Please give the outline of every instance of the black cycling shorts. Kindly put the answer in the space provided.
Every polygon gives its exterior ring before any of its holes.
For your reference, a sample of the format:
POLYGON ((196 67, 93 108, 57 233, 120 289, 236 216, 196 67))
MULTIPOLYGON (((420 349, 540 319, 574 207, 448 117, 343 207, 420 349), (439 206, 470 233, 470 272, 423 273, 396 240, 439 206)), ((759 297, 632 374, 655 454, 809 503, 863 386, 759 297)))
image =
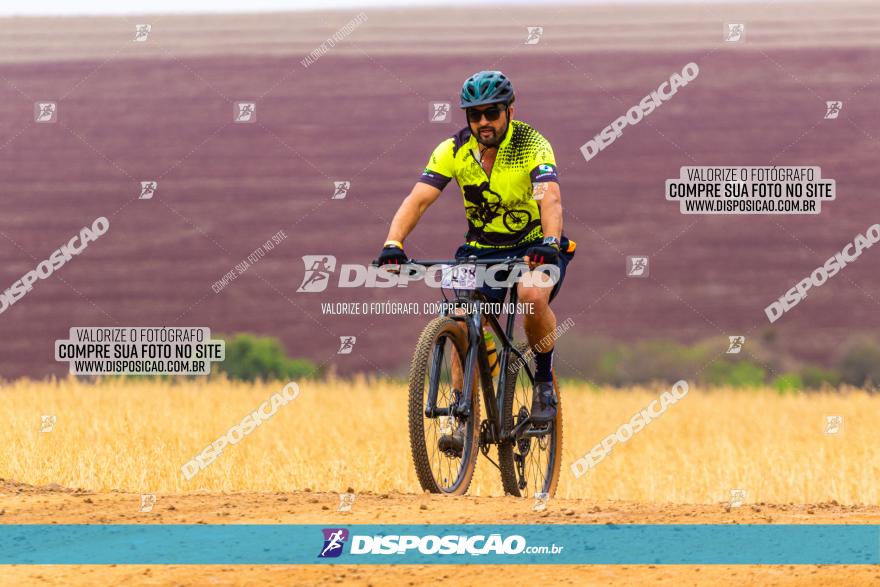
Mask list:
MULTIPOLYGON (((455 253, 455 259, 474 255, 478 258, 503 258, 511 256, 520 257, 524 256, 529 247, 540 244, 542 240, 538 240, 509 248, 479 248, 465 244, 460 246, 455 253)), ((553 287, 550 297, 551 302, 557 295, 564 280, 567 265, 573 257, 575 252, 575 243, 563 235, 560 240, 560 246, 561 250, 558 259, 558 265, 560 269, 560 279, 553 287)), ((479 289, 492 302, 504 303, 508 288, 500 287, 493 287, 484 283, 479 289)), ((495 277, 500 281, 506 280, 510 271, 498 271, 495 277)))

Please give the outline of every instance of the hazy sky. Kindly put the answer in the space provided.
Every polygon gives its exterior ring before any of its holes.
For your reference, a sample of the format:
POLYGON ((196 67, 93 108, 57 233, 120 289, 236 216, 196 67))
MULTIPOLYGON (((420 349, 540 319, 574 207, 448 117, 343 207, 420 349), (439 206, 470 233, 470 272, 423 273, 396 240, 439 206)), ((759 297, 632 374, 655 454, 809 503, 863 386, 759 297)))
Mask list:
MULTIPOLYGON (((247 12, 345 8, 350 9, 374 6, 392 6, 396 7, 504 4, 527 4, 535 7, 542 0, 217 0, 211 1, 199 0, 117 0, 112 2, 91 0, 48 0, 8 1, 0 3, 0 16, 25 15, 125 14, 169 13, 180 12, 247 12)), ((553 0, 554 4, 638 4, 720 2, 736 3, 750 0, 553 0)))

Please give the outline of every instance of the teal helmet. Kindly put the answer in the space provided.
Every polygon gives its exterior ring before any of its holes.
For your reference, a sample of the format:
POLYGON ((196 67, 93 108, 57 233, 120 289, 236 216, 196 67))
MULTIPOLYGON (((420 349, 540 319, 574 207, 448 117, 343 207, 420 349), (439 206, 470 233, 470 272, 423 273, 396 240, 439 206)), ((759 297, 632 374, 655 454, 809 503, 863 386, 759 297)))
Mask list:
POLYGON ((460 97, 460 107, 464 108, 502 102, 508 104, 513 100, 514 96, 512 85, 509 79, 500 71, 482 71, 469 77, 463 84, 460 97))

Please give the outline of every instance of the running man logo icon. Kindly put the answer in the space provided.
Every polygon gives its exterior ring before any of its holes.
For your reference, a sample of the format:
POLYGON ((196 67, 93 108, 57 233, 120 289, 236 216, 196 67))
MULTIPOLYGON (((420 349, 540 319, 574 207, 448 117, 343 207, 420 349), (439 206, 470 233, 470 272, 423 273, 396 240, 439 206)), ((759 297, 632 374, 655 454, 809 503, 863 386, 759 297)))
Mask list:
POLYGON ((451 108, 451 104, 448 102, 432 102, 430 112, 430 122, 441 123, 451 121, 449 116, 451 108))
POLYGON ((532 198, 535 200, 542 200, 547 190, 548 182, 534 182, 532 185, 533 190, 532 193, 532 198))
POLYGON ((149 34, 151 30, 151 24, 138 24, 134 26, 136 30, 135 35, 133 42, 147 42, 149 34))
POLYGON ((546 507, 549 500, 549 493, 545 492, 536 492, 534 495, 534 503, 532 509, 536 512, 544 511, 546 507))
POLYGON ((825 418, 824 434, 835 435, 841 432, 843 425, 843 416, 835 415, 826 415, 825 418))
POLYGON ((727 23, 727 30, 725 38, 725 42, 736 42, 740 41, 743 37, 745 30, 745 25, 741 23, 727 23))
POLYGON ((543 34, 543 27, 527 27, 527 38, 524 44, 529 45, 533 45, 538 44, 543 34))
POLYGON ((256 121, 255 102, 236 102, 234 112, 234 123, 253 123, 256 121))
POLYGON ((736 508, 741 507, 746 500, 747 496, 746 490, 742 489, 730 489, 730 500, 728 504, 729 508, 736 508))
POLYGON ((347 195, 348 190, 350 189, 351 183, 350 181, 334 181, 334 192, 331 199, 344 199, 347 195))
POLYGON ((840 112, 842 108, 842 101, 826 101, 826 111, 824 119, 837 119, 840 112))
POLYGON ((322 530, 324 538, 322 549, 318 556, 320 558, 334 558, 338 557, 342 554, 344 545, 349 537, 349 530, 342 528, 326 528, 322 530))
POLYGON ((744 344, 744 336, 729 336, 729 346, 726 352, 728 354, 739 354, 744 344))
POLYGON ((158 185, 157 181, 141 181, 141 191, 138 199, 152 199, 157 189, 158 185))
POLYGON ((627 277, 645 277, 649 276, 648 258, 647 256, 627 256, 627 277))
POLYGON ((155 494, 142 494, 140 504, 139 511, 143 513, 147 513, 151 512, 157 500, 155 494))
POLYGON ((57 419, 56 415, 41 415, 41 421, 40 432, 45 433, 52 432, 56 423, 57 419))
POLYGON ((35 121, 38 123, 53 123, 57 121, 57 104, 54 102, 35 102, 35 121))
POLYGON ((343 493, 339 494, 340 500, 340 504, 338 508, 338 512, 351 512, 353 504, 357 496, 353 493, 343 493))
POLYGON ((329 275, 335 270, 336 264, 336 260, 335 256, 329 255, 304 255, 302 258, 305 268, 305 274, 302 282, 300 286, 297 290, 298 293, 314 293, 326 290, 329 280, 329 275))
POLYGON ((438 419, 440 433, 444 435, 452 434, 455 423, 455 416, 439 416, 438 419))
POLYGON ((340 336, 340 347, 337 354, 351 354, 353 347, 356 342, 356 336, 340 336))

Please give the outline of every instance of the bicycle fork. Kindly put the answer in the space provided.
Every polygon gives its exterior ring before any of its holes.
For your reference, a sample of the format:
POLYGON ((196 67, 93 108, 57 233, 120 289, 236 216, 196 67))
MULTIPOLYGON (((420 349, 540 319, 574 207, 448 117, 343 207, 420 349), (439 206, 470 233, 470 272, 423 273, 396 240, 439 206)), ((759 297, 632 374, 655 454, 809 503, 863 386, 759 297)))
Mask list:
MULTIPOLYGON (((426 417, 435 418, 439 416, 453 416, 461 418, 470 418, 470 409, 475 373, 474 367, 478 363, 480 324, 481 312, 477 311, 471 315, 463 317, 451 317, 457 321, 464 322, 467 328, 468 344, 468 350, 463 368, 463 377, 461 393, 457 402, 449 407, 437 407, 437 401, 439 378, 431 378, 425 412, 426 417)), ((432 356, 432 372, 439 372, 442 367, 445 353, 445 345, 435 345, 432 356)), ((457 352, 453 344, 452 353, 457 352)))
MULTIPOLYGON (((481 345, 485 345, 482 335, 481 323, 482 319, 481 302, 477 302, 473 313, 465 316, 449 316, 455 320, 464 324, 466 328, 468 341, 468 348, 463 367, 463 377, 460 400, 456 405, 449 408, 437 407, 436 403, 438 392, 438 380, 434 381, 430 384, 425 412, 426 417, 447 416, 469 417, 477 368, 481 374, 480 380, 485 384, 484 389, 491 388, 491 373, 487 361, 480 361, 480 355, 481 345)), ((432 371, 437 372, 441 369, 445 354, 445 345, 436 345, 433 350, 432 361, 432 371)), ((487 418, 491 421, 495 420, 497 409, 493 402, 487 396, 486 401, 487 418)))

